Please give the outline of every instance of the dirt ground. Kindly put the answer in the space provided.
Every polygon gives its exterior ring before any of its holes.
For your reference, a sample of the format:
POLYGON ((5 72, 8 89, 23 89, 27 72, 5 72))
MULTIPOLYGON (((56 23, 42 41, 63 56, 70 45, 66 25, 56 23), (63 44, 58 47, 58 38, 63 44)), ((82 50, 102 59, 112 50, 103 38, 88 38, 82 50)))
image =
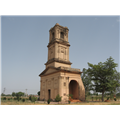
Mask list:
MULTIPOLYGON (((120 105, 120 101, 116 101, 102 102, 98 102, 92 101, 94 102, 71 102, 70 104, 67 102, 63 102, 65 103, 59 102, 60 103, 56 102, 50 102, 49 106, 50 105, 120 105)), ((38 101, 34 102, 28 101, 24 102, 20 101, 1 101, 1 105, 48 105, 46 101, 45 102, 43 101, 38 101)))

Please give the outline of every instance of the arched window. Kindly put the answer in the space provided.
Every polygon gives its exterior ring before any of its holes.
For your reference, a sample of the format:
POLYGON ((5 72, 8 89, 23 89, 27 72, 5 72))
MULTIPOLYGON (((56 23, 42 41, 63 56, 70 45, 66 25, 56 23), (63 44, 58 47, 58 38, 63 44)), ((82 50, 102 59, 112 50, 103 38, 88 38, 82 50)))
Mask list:
POLYGON ((60 38, 64 39, 64 33, 62 31, 60 34, 60 38))
POLYGON ((54 39, 54 31, 52 34, 52 39, 54 39))

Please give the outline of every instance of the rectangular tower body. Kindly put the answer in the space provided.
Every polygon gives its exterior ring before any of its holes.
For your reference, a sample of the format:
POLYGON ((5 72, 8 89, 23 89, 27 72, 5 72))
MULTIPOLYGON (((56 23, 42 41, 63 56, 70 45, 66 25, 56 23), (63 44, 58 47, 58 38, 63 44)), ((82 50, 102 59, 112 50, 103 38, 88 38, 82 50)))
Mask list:
POLYGON ((56 97, 59 93, 60 96, 62 96, 62 101, 68 101, 68 95, 71 94, 73 95, 73 99, 85 100, 85 90, 81 77, 81 73, 80 69, 77 69, 71 68, 71 64, 72 64, 69 60, 69 49, 70 45, 68 41, 68 33, 69 29, 66 27, 60 26, 57 22, 56 25, 52 28, 49 31, 49 42, 47 48, 48 46, 48 59, 46 63, 45 62, 46 67, 44 71, 39 75, 41 77, 40 84, 40 100, 46 100, 50 99, 54 101, 56 97))

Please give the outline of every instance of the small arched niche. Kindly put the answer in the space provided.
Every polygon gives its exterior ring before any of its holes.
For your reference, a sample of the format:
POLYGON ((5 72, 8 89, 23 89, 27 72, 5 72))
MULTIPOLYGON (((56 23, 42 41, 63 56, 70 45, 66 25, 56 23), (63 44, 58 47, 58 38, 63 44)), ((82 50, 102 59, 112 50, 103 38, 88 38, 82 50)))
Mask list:
POLYGON ((54 39, 54 31, 52 34, 52 39, 54 39))
POLYGON ((64 33, 62 32, 60 32, 60 38, 64 39, 64 33))

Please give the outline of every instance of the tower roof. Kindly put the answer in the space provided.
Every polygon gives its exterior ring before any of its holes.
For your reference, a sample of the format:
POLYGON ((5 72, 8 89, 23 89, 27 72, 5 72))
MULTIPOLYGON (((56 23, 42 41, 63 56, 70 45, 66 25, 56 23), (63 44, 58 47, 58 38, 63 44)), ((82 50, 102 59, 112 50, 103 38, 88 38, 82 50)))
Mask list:
POLYGON ((66 27, 59 25, 59 23, 57 23, 48 31, 50 31, 56 27, 54 26, 58 26, 63 29, 67 29, 69 31, 68 27, 64 26, 66 27))
POLYGON ((57 22, 55 25, 59 25, 57 22))

